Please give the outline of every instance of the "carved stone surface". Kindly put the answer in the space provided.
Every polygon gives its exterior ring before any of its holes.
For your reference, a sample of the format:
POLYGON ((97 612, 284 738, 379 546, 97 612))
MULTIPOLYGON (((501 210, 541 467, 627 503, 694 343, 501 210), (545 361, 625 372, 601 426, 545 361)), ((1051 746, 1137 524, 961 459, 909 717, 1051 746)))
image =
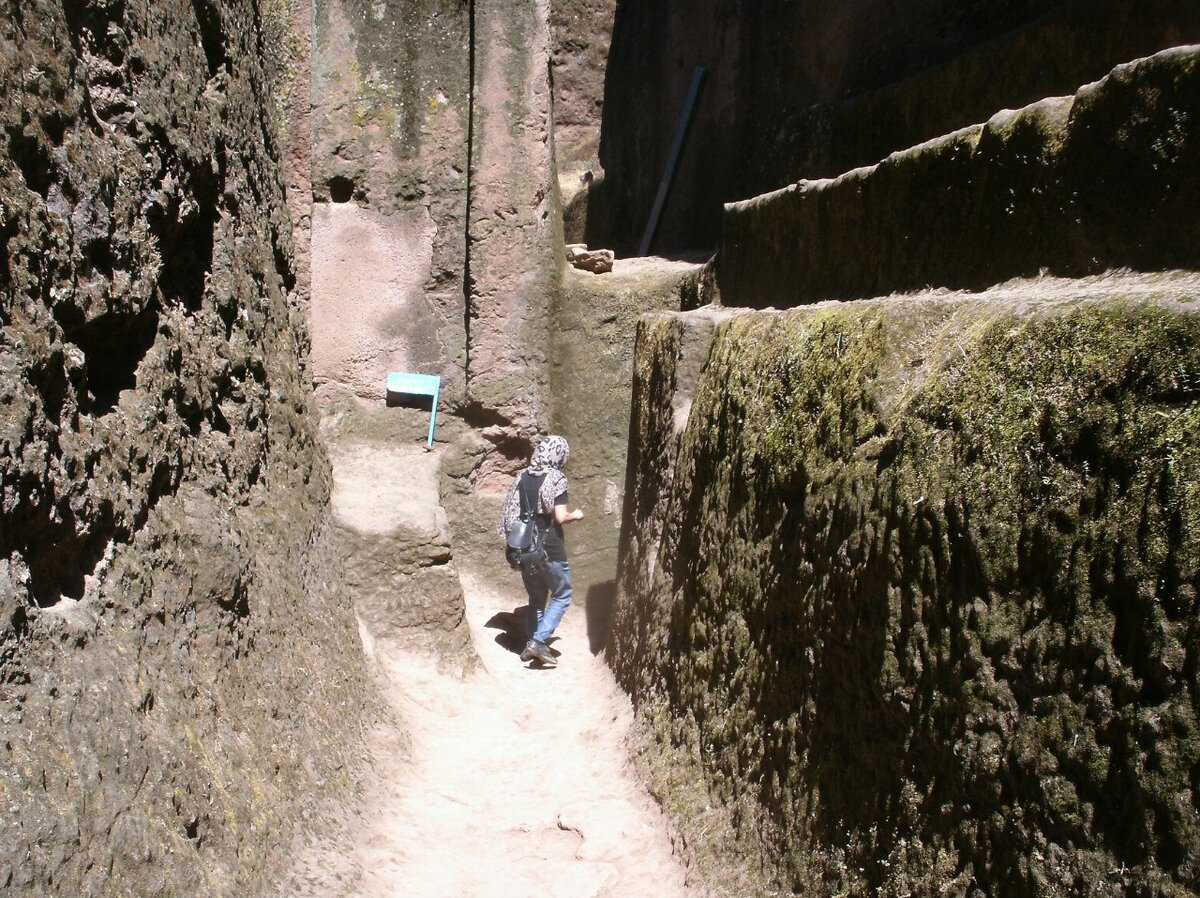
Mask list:
POLYGON ((329 464, 316 440, 305 325, 292 266, 291 230, 283 199, 272 89, 260 51, 265 24, 250 1, 125 0, 89 4, 17 0, 0 11, 0 791, 0 887, 13 895, 243 895, 268 875, 301 816, 322 794, 347 784, 361 718, 370 714, 355 626, 328 535, 329 464))
POLYGON ((1076 277, 1124 267, 1145 271, 1200 266, 1200 142, 1200 48, 1187 45, 1126 63, 1071 96, 1048 98, 1018 110, 1001 110, 984 122, 894 154, 879 163, 827 180, 807 181, 727 207, 716 273, 723 304, 784 307, 822 299, 870 296, 934 286, 973 289, 1040 273, 1076 277))
POLYGON ((578 239, 614 248, 622 257, 637 249, 657 193, 696 66, 708 72, 652 251, 712 249, 722 237, 722 204, 747 199, 804 179, 831 177, 988 118, 1002 108, 1018 108, 1046 97, 1073 93, 1080 85, 1101 78, 1116 65, 1174 46, 1200 42, 1200 7, 1191 0, 1098 0, 1091 2, 981 0, 967 4, 946 0, 914 0, 900 5, 858 0, 833 5, 815 0, 774 0, 764 3, 700 0, 687 6, 622 3, 615 18, 605 95, 607 109, 621 111, 605 117, 600 147, 604 178, 588 198, 587 225, 578 239))
POLYGON ((314 366, 320 404, 346 393, 371 401, 383 400, 385 373, 395 370, 441 375, 446 404, 461 404, 465 394, 466 337, 465 292, 471 72, 470 5, 429 0, 315 0, 314 7, 312 149, 314 366))
POLYGON ((936 291, 775 311, 698 312, 644 317, 639 330, 620 579, 609 658, 647 728, 638 763, 722 894, 1022 894, 1085 891, 1119 871, 1122 890, 1186 894, 1200 887, 1200 835, 1189 785, 1200 760, 1200 714, 1192 683, 1199 652, 1195 582, 1200 574, 1200 320, 1195 309, 1200 280, 1190 271, 1015 281, 976 295, 936 291))

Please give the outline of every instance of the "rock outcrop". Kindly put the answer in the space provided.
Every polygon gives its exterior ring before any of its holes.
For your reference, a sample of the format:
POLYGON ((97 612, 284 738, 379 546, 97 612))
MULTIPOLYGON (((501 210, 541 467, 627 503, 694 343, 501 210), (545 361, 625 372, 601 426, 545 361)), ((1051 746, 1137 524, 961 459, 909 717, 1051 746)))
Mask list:
POLYGON ((571 525, 567 535, 575 591, 589 616, 589 631, 594 648, 603 644, 614 591, 627 455, 633 373, 634 337, 640 315, 644 312, 679 309, 695 291, 699 264, 637 259, 617 262, 613 271, 602 276, 571 269, 564 274, 562 295, 553 313, 552 419, 558 431, 567 435, 574 450, 566 472, 571 486, 571 505, 585 509, 586 518, 571 525))
POLYGON ((1002 108, 1020 108, 1046 97, 1069 94, 1123 62, 1200 39, 1200 9, 1191 0, 983 0, 966 5, 948 0, 918 0, 900 5, 861 0, 832 5, 811 0, 775 0, 753 4, 727 0, 703 0, 685 8, 662 4, 623 4, 616 14, 605 94, 606 109, 621 111, 604 119, 600 154, 605 176, 590 189, 586 228, 572 239, 615 248, 619 256, 635 251, 652 209, 695 67, 705 67, 707 76, 653 249, 661 253, 717 246, 722 234, 722 205, 779 189, 800 179, 831 177, 984 120, 1002 108))
POLYGON ((258 3, 126 0, 89 4, 18 0, 0 12, 0 748, 0 885, 15 895, 253 895, 301 819, 323 796, 347 785, 362 719, 370 717, 356 632, 328 537, 329 465, 317 441, 305 324, 296 287, 258 3))
POLYGON ((354 600, 356 614, 372 645, 396 642, 434 654, 446 670, 469 670, 476 661, 466 625, 464 599, 455 558, 460 540, 453 534, 443 498, 443 469, 446 457, 459 454, 444 443, 458 444, 462 438, 460 423, 443 420, 441 438, 433 448, 424 444, 430 416, 424 409, 390 408, 365 409, 352 399, 345 398, 323 409, 321 433, 332 459, 334 479, 332 507, 337 549, 344 562, 344 584, 354 600))
MULTIPOLYGON (((446 403, 460 404, 465 397, 466 333, 465 288, 472 37, 470 5, 439 2, 368 2, 364 0, 313 0, 311 148, 314 369, 320 402, 348 394, 369 401, 382 401, 388 371, 407 371, 442 375, 446 403)), ((293 127, 306 127, 304 116, 292 116, 293 127)))
POLYGON ((776 889, 814 895, 1192 893, 1200 884, 1200 840, 1191 783, 1200 760, 1200 720, 1195 695, 1200 459, 1200 326, 1193 308, 1200 286, 1193 274, 1139 280, 1018 284, 980 296, 918 295, 717 318, 707 311, 644 318, 640 333, 621 581, 609 659, 647 727, 641 763, 701 865, 726 893, 776 889))
POLYGON ((531 439, 548 426, 549 318, 557 291, 561 229, 553 186, 553 154, 550 83, 546 64, 550 51, 549 3, 544 0, 514 4, 493 0, 475 3, 475 87, 471 150, 472 190, 468 224, 469 296, 467 353, 469 416, 498 447, 492 459, 486 459, 480 476, 483 488, 507 487, 503 476, 527 457, 531 439))
POLYGON ((1196 601, 1200 575, 1200 325, 1196 246, 1197 48, 1180 47, 1123 65, 1071 98, 1047 100, 891 156, 879 165, 728 206, 721 252, 699 284, 728 307, 644 318, 639 333, 620 578, 609 657, 646 727, 641 761, 699 863, 723 891, 825 895, 1193 894, 1200 885, 1195 779, 1200 762, 1196 601), (929 283, 942 289, 889 295, 929 283), (997 285, 973 294, 945 289, 997 285))
POLYGON ((1121 266, 1145 271, 1200 267, 1200 219, 1192 212, 1200 203, 1200 122, 1195 99, 1200 93, 1200 45, 1175 48, 1122 65, 1070 97, 1049 98, 1019 110, 1002 110, 986 121, 828 180, 808 181, 728 207, 715 276, 723 304, 786 307, 821 298, 870 296, 931 286, 978 289, 1012 278, 1048 273, 1071 278, 1121 266))
MULTIPOLYGON (((561 227, 554 187, 550 76, 547 67, 552 48, 549 4, 544 2, 453 4, 318 0, 315 5, 312 172, 314 199, 312 244, 314 361, 319 401, 324 405, 350 394, 367 404, 382 402, 387 372, 406 371, 441 376, 443 411, 456 413, 480 429, 492 448, 477 460, 476 482, 483 492, 503 492, 512 471, 528 453, 532 436, 548 427, 549 319, 559 286, 561 227)), ((580 152, 586 152, 585 118, 576 117, 580 152)), ((594 62, 578 72, 584 81, 594 62)))
POLYGON ((550 4, 551 48, 550 57, 556 169, 562 173, 581 172, 598 165, 600 130, 604 105, 604 88, 617 0, 555 0, 550 4))

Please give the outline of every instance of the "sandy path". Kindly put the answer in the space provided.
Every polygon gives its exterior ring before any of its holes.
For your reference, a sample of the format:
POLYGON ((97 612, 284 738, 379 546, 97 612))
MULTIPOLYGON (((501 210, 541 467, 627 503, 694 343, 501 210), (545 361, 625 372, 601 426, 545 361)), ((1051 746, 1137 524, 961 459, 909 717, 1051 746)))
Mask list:
POLYGON ((656 805, 633 781, 625 744, 632 712, 601 659, 590 654, 582 608, 569 609, 553 647, 562 654, 557 669, 522 666, 502 626, 512 624, 520 581, 501 594, 480 579, 463 574, 469 624, 482 666, 466 678, 440 673, 431 657, 408 653, 394 644, 366 645, 383 671, 386 696, 399 713, 406 732, 379 733, 380 745, 410 743, 410 752, 375 751, 378 782, 340 856, 326 848, 303 859, 284 895, 456 898, 508 898, 537 895, 558 898, 668 898, 700 894, 686 887, 684 871, 672 855, 666 830, 656 805))

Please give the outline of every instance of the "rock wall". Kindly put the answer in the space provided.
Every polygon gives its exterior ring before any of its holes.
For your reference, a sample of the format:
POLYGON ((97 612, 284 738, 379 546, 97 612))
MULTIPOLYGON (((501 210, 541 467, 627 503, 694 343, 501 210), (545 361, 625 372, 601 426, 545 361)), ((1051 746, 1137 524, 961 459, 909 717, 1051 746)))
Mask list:
MULTIPOLYGON (((549 316, 559 284, 561 233, 554 182, 550 76, 547 64, 553 50, 548 3, 465 3, 449 0, 371 3, 361 0, 320 0, 316 4, 313 76, 313 295, 314 365, 319 399, 324 406, 347 394, 370 406, 384 403, 387 372, 408 371, 442 376, 442 408, 476 425, 493 447, 478 460, 478 484, 484 492, 501 490, 518 460, 527 456, 532 436, 548 424, 549 316)), ((586 82, 586 65, 576 80, 586 82)))
POLYGON ((551 4, 550 22, 552 42, 550 62, 556 170, 562 208, 564 239, 567 244, 585 242, 590 188, 604 176, 599 162, 599 147, 608 57, 617 2, 613 0, 555 0, 551 4))
POLYGON ((1200 202, 1200 46, 1185 46, 1127 63, 1070 97, 1046 99, 1022 109, 999 111, 986 122, 890 156, 878 165, 851 171, 832 180, 808 181, 729 207, 716 266, 716 283, 723 304, 786 307, 821 298, 870 296, 934 285, 975 289, 1012 278, 1047 273, 1075 277, 1121 266, 1145 271, 1200 267, 1200 221, 1192 212, 1200 202))
POLYGON ((276 86, 278 130, 282 155, 281 166, 285 187, 285 196, 292 225, 295 280, 294 292, 300 305, 310 309, 312 293, 311 251, 312 207, 312 141, 313 137, 311 76, 313 0, 286 0, 286 3, 270 3, 262 7, 264 22, 263 46, 268 74, 276 86))
POLYGON ((312 71, 312 221, 314 369, 320 401, 347 394, 378 403, 384 399, 387 372, 400 371, 442 375, 447 402, 461 403, 465 398, 466 332, 465 275, 471 87, 471 6, 448 0, 369 2, 365 0, 315 0, 312 71))
POLYGON ((597 169, 601 123, 603 115, 604 84, 617 0, 552 0, 550 12, 552 44, 550 57, 556 167, 561 174, 597 169))
POLYGON ((588 607, 590 637, 595 648, 603 643, 614 593, 629 432, 634 336, 639 316, 646 311, 680 309, 697 290, 698 264, 630 260, 619 262, 613 272, 600 275, 572 269, 564 273, 563 286, 552 318, 551 417, 554 431, 568 436, 573 452, 568 468, 571 506, 584 508, 586 518, 569 526, 567 537, 574 587, 579 601, 588 607))
POLYGON ((282 188, 272 88, 265 73, 264 26, 257 3, 124 0, 92 4, 18 0, 0 12, 0 619, 0 881, 13 895, 258 894, 302 815, 348 783, 359 729, 370 716, 356 631, 328 540, 329 465, 316 440, 306 333, 282 188))
POLYGON ((1081 84, 1101 77, 1118 63, 1200 39, 1200 10, 1188 0, 1101 0, 956 3, 934 0, 899 5, 876 0, 849 3, 777 2, 750 5, 724 0, 687 5, 623 3, 616 15, 604 100, 606 108, 622 112, 605 117, 599 151, 606 178, 589 201, 584 242, 635 251, 656 195, 695 66, 709 71, 654 247, 659 253, 716 246, 721 234, 722 204, 758 195, 804 178, 829 177, 985 119, 999 109, 1025 106, 1044 97, 1073 92, 1081 84))
POLYGON ((1021 284, 973 297, 927 294, 775 312, 699 312, 645 317, 639 331, 621 586, 609 659, 637 706, 646 734, 640 762, 707 876, 725 893, 840 895, 1184 895, 1200 887, 1195 778, 1200 764, 1196 600, 1200 576, 1200 325, 1196 276, 1159 274, 1153 277, 1021 284))
POLYGON ((644 733, 640 761, 705 875, 726 893, 842 895, 1192 894, 1200 884, 1195 770, 1200 769, 1195 616, 1200 554, 1193 532, 1200 502, 1196 218, 1198 48, 1184 45, 1123 65, 1069 97, 1051 98, 935 139, 827 181, 809 181, 725 208, 720 253, 699 281, 702 295, 725 306, 644 319, 639 331, 621 565, 609 660, 637 706, 644 733))
POLYGON ((476 88, 472 140, 469 251, 468 392, 471 403, 470 418, 498 448, 481 468, 479 485, 486 490, 507 487, 505 474, 528 458, 530 440, 548 424, 549 322, 561 266, 561 225, 554 188, 551 101, 548 65, 551 44, 548 1, 536 0, 516 4, 487 0, 474 4, 476 47, 474 62, 476 88))

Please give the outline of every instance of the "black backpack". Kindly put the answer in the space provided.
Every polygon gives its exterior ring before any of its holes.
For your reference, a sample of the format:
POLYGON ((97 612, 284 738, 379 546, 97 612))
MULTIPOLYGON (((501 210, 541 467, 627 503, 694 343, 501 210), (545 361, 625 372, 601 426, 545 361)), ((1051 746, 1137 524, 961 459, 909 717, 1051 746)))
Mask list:
POLYGON ((525 474, 522 474, 517 485, 520 502, 519 516, 510 527, 506 535, 506 558, 513 569, 542 566, 548 559, 544 544, 544 536, 538 522, 536 511, 536 495, 531 500, 528 494, 528 481, 525 474))

